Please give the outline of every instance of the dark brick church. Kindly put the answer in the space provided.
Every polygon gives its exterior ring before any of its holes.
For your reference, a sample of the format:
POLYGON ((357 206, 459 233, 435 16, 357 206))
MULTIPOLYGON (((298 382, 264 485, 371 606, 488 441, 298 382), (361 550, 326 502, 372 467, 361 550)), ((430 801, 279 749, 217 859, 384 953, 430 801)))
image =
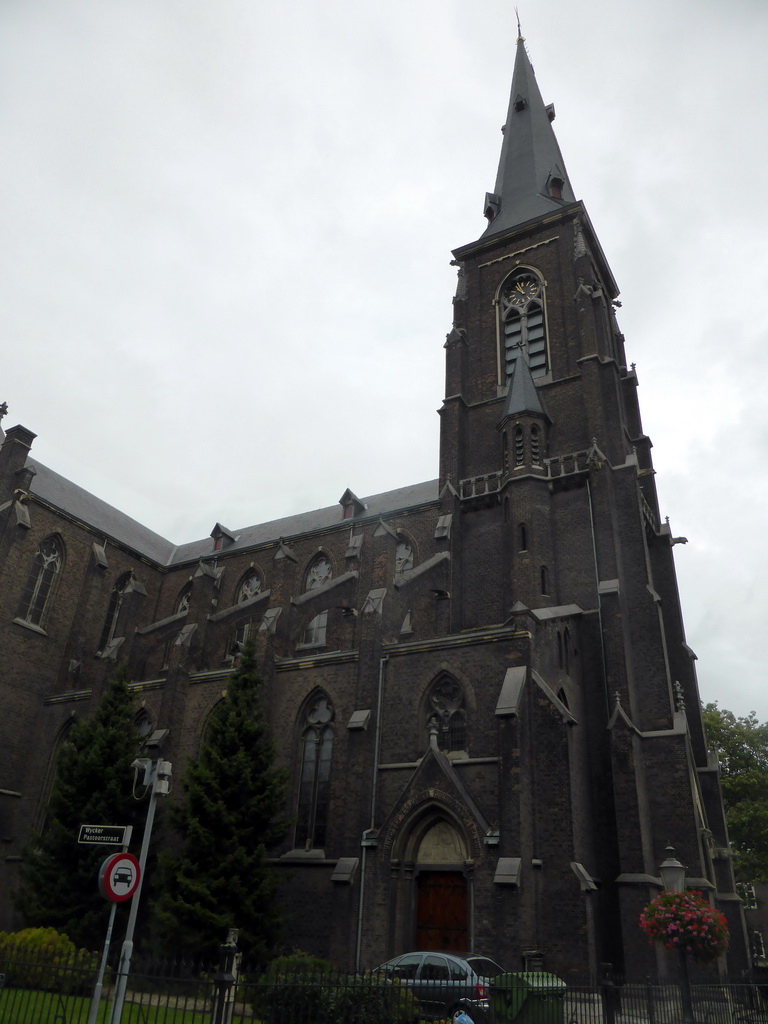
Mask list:
POLYGON ((254 637, 279 756, 290 771, 293 831, 272 859, 285 879, 288 945, 324 955, 341 968, 370 967, 409 948, 472 949, 492 955, 511 970, 534 951, 556 973, 595 970, 603 960, 646 974, 657 964, 636 923, 640 909, 659 889, 658 867, 668 842, 732 925, 731 974, 746 967, 741 910, 735 891, 715 760, 706 752, 693 654, 686 644, 672 555, 676 541, 658 507, 649 440, 641 426, 634 364, 629 365, 615 315, 617 287, 583 203, 576 199, 524 46, 519 40, 496 187, 484 202, 487 225, 478 240, 454 250, 458 281, 447 342, 439 479, 365 497, 347 490, 333 506, 238 530, 216 524, 208 538, 176 546, 39 463, 30 451, 35 434, 21 425, 8 429, 0 455, 0 645, 3 655, 0 728, 1 923, 6 928, 17 862, 28 827, 42 821, 59 745, 73 719, 90 714, 117 660, 127 660, 143 726, 170 729, 168 756, 179 779, 246 637, 254 637))

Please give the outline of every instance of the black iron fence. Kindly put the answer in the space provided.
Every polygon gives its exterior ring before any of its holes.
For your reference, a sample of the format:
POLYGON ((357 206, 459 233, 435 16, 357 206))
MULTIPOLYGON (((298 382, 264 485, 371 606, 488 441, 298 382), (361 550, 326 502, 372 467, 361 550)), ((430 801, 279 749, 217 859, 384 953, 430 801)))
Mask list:
MULTIPOLYGON (((279 971, 274 969, 251 972, 227 956, 217 965, 161 962, 149 963, 134 956, 120 1024, 412 1024, 426 1013, 424 1004, 407 985, 376 974, 359 975, 315 969, 279 971)), ((557 980, 554 976, 530 973, 513 976, 492 987, 487 1001, 465 1006, 475 1024, 680 1024, 685 1019, 678 986, 647 981, 616 981, 607 976, 601 983, 557 980)), ((92 955, 63 956, 25 956, 23 951, 5 951, 0 962, 0 1024, 111 1024, 116 968, 107 969, 97 1004, 92 998, 98 971, 98 958, 92 955)), ((727 984, 691 986, 695 1024, 768 1024, 768 991, 754 983, 736 982, 727 984)), ((430 1019, 449 1021, 454 1006, 446 1006, 444 1015, 432 1004, 430 1019)))
MULTIPOLYGON (((418 1006, 410 990, 378 974, 357 975, 319 969, 280 971, 267 969, 251 973, 226 957, 217 965, 145 961, 133 956, 120 1024, 303 1024, 411 1024, 419 1016, 418 1006)), ((95 957, 25 956, 23 951, 4 955, 0 961, 0 1024, 112 1024, 117 967, 111 967, 104 975, 98 1003, 94 1005, 93 995, 99 969, 95 957)))
MULTIPOLYGON (((583 984, 569 983, 563 995, 563 1014, 559 1019, 565 1024, 683 1024, 685 1017, 681 992, 677 984, 648 980, 633 982, 616 982, 605 980, 599 984, 583 984)), ((768 1024, 768 993, 760 985, 742 981, 691 986, 694 1024, 768 1024)))

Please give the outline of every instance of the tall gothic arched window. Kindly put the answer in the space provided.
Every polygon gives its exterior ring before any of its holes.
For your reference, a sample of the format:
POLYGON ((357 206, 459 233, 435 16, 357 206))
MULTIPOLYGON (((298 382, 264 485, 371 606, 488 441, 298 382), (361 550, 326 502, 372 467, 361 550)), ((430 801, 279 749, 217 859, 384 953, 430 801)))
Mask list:
POLYGON ((432 730, 436 729, 438 747, 445 751, 458 751, 467 749, 467 719, 463 689, 452 676, 442 675, 434 684, 430 693, 428 703, 428 728, 432 730))
POLYGON ((528 362, 532 378, 542 377, 549 372, 548 348, 546 329, 543 282, 537 273, 529 269, 518 269, 505 280, 500 290, 499 303, 503 343, 502 364, 502 384, 514 375, 515 364, 520 355, 528 362))
POLYGON ((322 848, 325 844, 330 802, 330 783, 334 733, 334 711, 325 695, 319 694, 306 708, 301 739, 301 768, 295 837, 295 848, 308 850, 322 848))
MULTIPOLYGON (((318 555, 311 564, 307 573, 305 591, 311 591, 317 589, 332 578, 332 570, 330 562, 325 555, 318 555)), ((309 646, 321 646, 325 644, 326 638, 328 614, 326 609, 316 615, 307 626, 304 632, 302 643, 309 646)))
POLYGON ((52 535, 42 541, 37 549, 22 597, 18 616, 21 620, 37 626, 42 626, 49 608, 55 585, 56 579, 62 568, 64 560, 64 549, 60 537, 52 535))
POLYGON ((117 629, 119 617, 126 589, 132 577, 132 572, 129 571, 121 575, 117 580, 111 594, 107 613, 99 645, 99 651, 104 651, 108 644, 114 639, 117 629))

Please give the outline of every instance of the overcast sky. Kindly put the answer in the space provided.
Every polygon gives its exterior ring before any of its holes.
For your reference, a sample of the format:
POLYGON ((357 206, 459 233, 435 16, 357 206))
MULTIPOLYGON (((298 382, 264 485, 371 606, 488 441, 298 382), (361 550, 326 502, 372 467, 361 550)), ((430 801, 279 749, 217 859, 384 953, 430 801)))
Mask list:
MULTIPOLYGON (((280 0, 3 0, 0 9, 0 309, 7 420, 37 432, 33 456, 177 543, 207 536, 217 520, 232 529, 335 503, 347 487, 362 496, 436 476, 445 335, 450 328, 455 277, 450 250, 480 236, 484 193, 493 189, 513 66, 516 31, 512 4, 504 0, 280 0)), ((546 0, 519 0, 522 28, 545 102, 557 106, 555 128, 576 195, 585 202, 622 292, 621 326, 639 375, 644 426, 652 440, 663 516, 690 542, 675 549, 689 644, 697 652, 701 695, 737 712, 768 719, 765 679, 768 465, 768 262, 766 258, 767 0, 546 0)))

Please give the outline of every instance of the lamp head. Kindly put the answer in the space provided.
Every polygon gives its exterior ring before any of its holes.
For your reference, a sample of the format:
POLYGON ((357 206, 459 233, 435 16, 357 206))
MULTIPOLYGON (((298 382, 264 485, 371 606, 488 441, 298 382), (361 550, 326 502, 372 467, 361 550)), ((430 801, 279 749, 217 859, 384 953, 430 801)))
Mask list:
POLYGON ((685 888, 685 877, 686 867, 677 859, 675 850, 669 843, 665 850, 666 857, 659 867, 659 871, 662 883, 665 889, 677 892, 684 892, 685 888))

